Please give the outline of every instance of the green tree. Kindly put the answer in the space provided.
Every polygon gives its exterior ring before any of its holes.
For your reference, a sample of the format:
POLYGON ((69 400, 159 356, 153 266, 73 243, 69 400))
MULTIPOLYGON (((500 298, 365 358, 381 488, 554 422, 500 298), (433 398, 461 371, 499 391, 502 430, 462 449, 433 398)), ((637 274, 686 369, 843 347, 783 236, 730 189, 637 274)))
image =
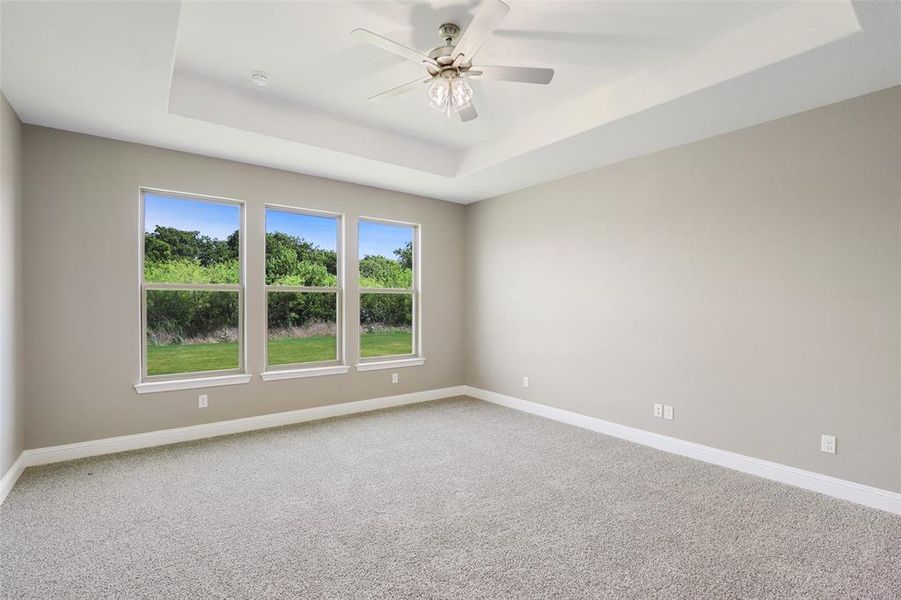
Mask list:
POLYGON ((236 327, 238 323, 238 294, 233 292, 153 290, 147 294, 147 323, 151 332, 166 333, 178 340, 213 334, 225 328, 236 327))
POLYGON ((370 293, 361 295, 360 304, 361 325, 366 332, 378 325, 385 325, 393 327, 408 327, 412 325, 412 297, 407 294, 384 294, 370 293))
MULTIPOLYGON (((218 240, 194 231, 159 226, 145 235, 145 280, 153 282, 188 283, 238 283, 240 240, 237 230, 225 240, 218 240)), ((153 331, 165 332, 179 338, 211 335, 237 319, 236 294, 217 292, 153 292, 148 298, 148 327, 153 331)), ((278 232, 266 234, 266 284, 273 285, 332 287, 337 284, 337 254, 300 238, 278 232)), ((282 293, 269 294, 269 325, 273 328, 300 326, 313 321, 335 322, 335 295, 328 293, 282 293)), ((365 256, 360 262, 360 286, 375 288, 408 288, 412 286, 413 247, 411 242, 393 252, 397 259, 374 255, 365 256)), ((361 320, 367 329, 378 324, 401 327, 411 326, 412 309, 410 297, 406 295, 364 294, 361 298, 361 320)))
POLYGON ((398 261, 404 269, 408 269, 412 271, 413 265, 413 246, 412 242, 407 242, 403 248, 394 249, 394 254, 398 257, 398 261))
POLYGON ((266 269, 266 280, 269 285, 335 286, 337 281, 337 273, 336 252, 319 248, 311 243, 284 233, 279 232, 266 235, 267 260, 266 269))
POLYGON ((147 282, 178 283, 239 283, 239 265, 236 259, 204 266, 197 260, 181 259, 162 262, 145 262, 145 270, 144 277, 147 282))
POLYGON ((368 255, 361 259, 359 266, 360 278, 360 287, 379 288, 408 288, 412 286, 412 269, 404 267, 400 261, 377 255, 368 255))
POLYGON ((268 294, 268 321, 270 329, 293 327, 299 327, 311 322, 321 322, 334 323, 336 318, 336 294, 330 293, 305 293, 278 292, 268 294))
POLYGON ((220 240, 203 235, 198 231, 187 231, 165 226, 156 226, 153 232, 145 233, 145 261, 158 263, 173 260, 195 260, 204 266, 238 260, 239 254, 239 232, 236 231, 225 240, 220 240))

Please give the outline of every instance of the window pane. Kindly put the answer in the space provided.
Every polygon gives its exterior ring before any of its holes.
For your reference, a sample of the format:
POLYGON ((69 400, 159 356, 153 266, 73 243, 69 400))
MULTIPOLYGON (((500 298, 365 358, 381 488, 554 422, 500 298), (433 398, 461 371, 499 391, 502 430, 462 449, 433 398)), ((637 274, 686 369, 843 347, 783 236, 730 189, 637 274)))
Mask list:
POLYGON ((361 220, 359 226, 359 284, 361 288, 413 288, 413 249, 414 227, 361 220))
POLYGON ((240 209, 237 205, 181 198, 149 193, 144 193, 145 246, 144 251, 144 278, 148 282, 187 283, 240 283, 239 253, 240 245, 240 209))
POLYGON ((366 293, 360 296, 360 320, 361 324, 360 343, 360 355, 365 358, 394 355, 405 355, 413 353, 413 325, 412 294, 392 294, 366 293))
POLYGON ((268 292, 268 365, 280 365, 337 360, 337 294, 326 292, 268 292))
POLYGON ((239 301, 237 292, 150 290, 146 291, 147 312, 147 375, 160 375, 232 369, 239 368, 239 301))
POLYGON ((266 209, 266 283, 270 285, 289 285, 327 287, 337 286, 337 218, 304 214, 282 210, 266 209))

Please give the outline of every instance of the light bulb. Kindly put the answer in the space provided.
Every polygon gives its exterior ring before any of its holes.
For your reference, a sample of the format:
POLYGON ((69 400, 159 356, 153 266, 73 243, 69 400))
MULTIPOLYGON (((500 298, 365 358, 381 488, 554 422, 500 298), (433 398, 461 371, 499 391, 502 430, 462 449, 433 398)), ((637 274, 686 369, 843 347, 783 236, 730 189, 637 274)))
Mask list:
POLYGON ((450 84, 444 79, 439 79, 432 83, 428 90, 428 95, 431 107, 441 111, 446 111, 447 109, 450 98, 450 84))
POLYGON ((470 85, 464 80, 460 78, 455 78, 451 84, 451 93, 453 101, 454 110, 458 112, 470 106, 473 95, 473 91, 470 85))

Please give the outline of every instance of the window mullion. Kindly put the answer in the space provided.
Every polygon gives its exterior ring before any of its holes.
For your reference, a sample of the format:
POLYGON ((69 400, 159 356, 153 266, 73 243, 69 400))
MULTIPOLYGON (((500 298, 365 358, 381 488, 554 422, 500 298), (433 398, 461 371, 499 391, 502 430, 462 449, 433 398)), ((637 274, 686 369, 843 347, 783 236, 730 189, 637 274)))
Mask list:
POLYGON ((412 294, 416 291, 411 288, 360 288, 359 291, 360 294, 412 294))
POLYGON ((325 287, 303 286, 282 285, 278 284, 266 285, 266 292, 291 292, 302 293, 306 292, 331 293, 336 293, 341 289, 338 287, 325 287))
POLYGON ((171 283, 149 282, 144 282, 143 285, 144 290, 177 291, 218 291, 239 292, 243 290, 242 284, 222 284, 200 283, 171 283))

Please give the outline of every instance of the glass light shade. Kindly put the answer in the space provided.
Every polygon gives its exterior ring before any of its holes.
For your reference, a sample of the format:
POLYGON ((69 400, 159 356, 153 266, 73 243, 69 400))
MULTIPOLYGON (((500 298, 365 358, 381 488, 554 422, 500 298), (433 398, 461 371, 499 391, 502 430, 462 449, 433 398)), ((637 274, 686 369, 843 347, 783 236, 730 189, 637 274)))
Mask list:
POLYGON ((460 78, 454 78, 450 84, 454 110, 458 112, 470 106, 473 95, 473 91, 471 87, 467 82, 460 78))
POLYGON ((444 79, 439 78, 431 84, 428 90, 428 95, 431 106, 441 111, 446 111, 450 100, 450 83, 444 79))

